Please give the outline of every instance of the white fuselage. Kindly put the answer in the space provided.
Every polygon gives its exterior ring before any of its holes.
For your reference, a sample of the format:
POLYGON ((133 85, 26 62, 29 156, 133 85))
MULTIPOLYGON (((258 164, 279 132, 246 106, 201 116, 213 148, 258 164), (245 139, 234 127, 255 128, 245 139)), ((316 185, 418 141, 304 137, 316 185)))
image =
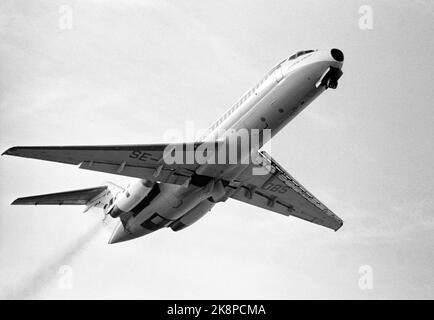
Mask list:
MULTIPOLYGON (((343 63, 336 60, 331 56, 330 51, 314 51, 303 54, 299 57, 286 59, 273 68, 258 84, 246 92, 228 111, 213 124, 200 141, 208 141, 221 138, 221 133, 228 130, 255 129, 270 129, 272 137, 278 132, 311 102, 327 88, 323 85, 317 85, 321 79, 330 67, 340 69, 343 63)), ((216 178, 204 185, 198 184, 190 184, 186 186, 158 183, 158 192, 147 204, 146 199, 149 189, 143 180, 134 181, 127 190, 132 200, 122 205, 121 211, 127 212, 141 203, 146 205, 143 209, 130 216, 127 221, 120 223, 111 238, 110 243, 127 240, 141 236, 157 229, 148 227, 153 225, 166 226, 171 225, 174 230, 181 229, 199 219, 216 204, 211 198, 215 182, 220 179, 216 178)), ((221 166, 209 165, 204 164, 195 171, 201 176, 212 176, 231 181, 237 174, 229 167, 223 170, 221 166)), ((252 147, 258 149, 262 147, 266 140, 252 147)), ((249 155, 252 148, 250 148, 245 156, 249 155)))

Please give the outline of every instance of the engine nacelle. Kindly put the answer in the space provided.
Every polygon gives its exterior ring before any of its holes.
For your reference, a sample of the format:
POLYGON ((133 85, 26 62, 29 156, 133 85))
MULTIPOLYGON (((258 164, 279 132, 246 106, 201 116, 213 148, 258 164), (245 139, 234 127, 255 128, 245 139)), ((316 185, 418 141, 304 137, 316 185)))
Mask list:
POLYGON ((188 212, 170 226, 173 231, 178 231, 183 229, 188 226, 189 226, 201 218, 208 212, 209 212, 216 203, 207 199, 201 202, 195 207, 188 212))
POLYGON ((109 210, 109 214, 114 218, 118 217, 122 214, 130 211, 139 203, 146 197, 151 190, 154 184, 155 183, 147 180, 140 180, 128 186, 124 191, 117 194, 113 199, 112 206, 109 210))

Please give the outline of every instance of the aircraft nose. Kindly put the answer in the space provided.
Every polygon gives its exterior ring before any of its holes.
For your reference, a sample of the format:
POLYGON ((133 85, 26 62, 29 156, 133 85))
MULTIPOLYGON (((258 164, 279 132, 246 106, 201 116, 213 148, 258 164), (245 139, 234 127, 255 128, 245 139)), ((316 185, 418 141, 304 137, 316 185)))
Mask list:
POLYGON ((343 62, 344 60, 344 55, 342 51, 336 48, 332 48, 334 49, 331 49, 330 53, 333 59, 337 61, 338 62, 343 62))

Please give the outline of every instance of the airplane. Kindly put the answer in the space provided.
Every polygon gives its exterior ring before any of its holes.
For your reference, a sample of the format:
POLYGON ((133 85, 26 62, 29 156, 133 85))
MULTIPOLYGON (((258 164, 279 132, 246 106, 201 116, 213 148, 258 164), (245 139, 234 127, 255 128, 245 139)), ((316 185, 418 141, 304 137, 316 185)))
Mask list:
MULTIPOLYGON (((343 226, 343 220, 317 199, 266 152, 260 150, 265 144, 308 105, 328 88, 336 89, 342 73, 344 55, 341 50, 335 48, 326 50, 308 50, 300 51, 286 58, 269 71, 258 83, 244 94, 224 115, 218 118, 198 142, 174 144, 180 150, 197 150, 202 144, 211 143, 222 149, 221 140, 227 141, 227 136, 221 136, 219 132, 242 130, 268 130, 272 132, 267 139, 263 133, 257 143, 250 142, 247 152, 258 160, 245 163, 200 163, 194 159, 189 163, 166 163, 167 144, 72 146, 15 146, 2 154, 76 165, 80 168, 136 178, 126 188, 110 183, 99 187, 19 198, 13 201, 12 205, 86 205, 85 211, 95 207, 102 208, 104 215, 119 220, 109 240, 111 244, 134 239, 166 227, 178 232, 198 221, 218 203, 233 199, 287 216, 293 216, 336 231, 343 226), (255 169, 268 169, 260 174, 253 174, 255 169)), ((236 158, 246 157, 246 151, 236 158)))

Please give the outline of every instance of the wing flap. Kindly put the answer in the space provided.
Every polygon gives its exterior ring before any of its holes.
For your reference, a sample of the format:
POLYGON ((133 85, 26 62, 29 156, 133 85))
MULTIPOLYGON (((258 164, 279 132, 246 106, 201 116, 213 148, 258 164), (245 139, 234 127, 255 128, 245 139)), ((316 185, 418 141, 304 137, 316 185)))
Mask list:
POLYGON ((100 187, 83 189, 71 191, 61 192, 41 195, 26 197, 19 198, 12 202, 12 205, 86 205, 90 201, 97 197, 109 188, 106 186, 102 186, 100 187))
POLYGON ((91 162, 85 161, 80 164, 79 168, 89 170, 108 173, 115 174, 120 174, 125 176, 142 178, 152 181, 156 181, 166 183, 182 185, 188 181, 193 172, 184 170, 171 168, 164 168, 158 169, 158 167, 153 166, 147 167, 137 166, 125 164, 126 165, 119 165, 97 162, 91 162))

